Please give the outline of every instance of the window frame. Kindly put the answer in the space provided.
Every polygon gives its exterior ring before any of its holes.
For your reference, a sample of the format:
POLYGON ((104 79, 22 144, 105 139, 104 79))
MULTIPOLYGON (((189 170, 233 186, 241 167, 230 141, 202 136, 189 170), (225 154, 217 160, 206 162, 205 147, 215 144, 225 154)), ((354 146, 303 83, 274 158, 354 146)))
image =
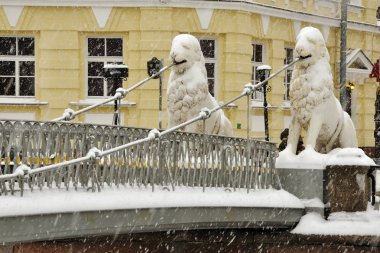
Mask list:
MULTIPOLYGON (((259 83, 260 81, 261 80, 256 81, 256 68, 261 65, 265 64, 266 60, 265 61, 266 52, 266 48, 264 43, 260 42, 253 42, 251 43, 252 49, 251 54, 252 52, 251 63, 251 81, 253 85, 259 83), (254 48, 253 50, 254 45, 259 45, 262 47, 261 52, 261 62, 255 61, 253 61, 254 55, 254 48)), ((254 91, 251 97, 252 100, 258 101, 262 101, 264 100, 264 96, 263 91, 257 90, 255 91, 254 91)))
MULTIPOLYGON (((214 76, 215 77, 211 78, 207 76, 207 80, 209 83, 209 79, 213 79, 214 82, 213 87, 213 94, 209 91, 212 96, 216 98, 218 93, 218 89, 217 70, 217 57, 218 43, 216 38, 206 37, 199 37, 198 39, 200 43, 202 39, 203 40, 210 40, 214 41, 214 58, 204 56, 205 64, 206 65, 207 63, 212 64, 214 64, 214 76)), ((201 47, 202 52, 203 54, 203 51, 201 47)), ((207 68, 206 69, 207 71, 207 68)))
POLYGON ((36 98, 36 46, 35 48, 36 42, 36 38, 33 36, 24 35, 26 36, 8 36, 2 35, 0 37, 5 38, 15 38, 16 40, 15 46, 16 46, 14 55, 0 55, 0 61, 7 61, 15 63, 15 71, 14 75, 2 75, 2 77, 15 77, 15 95, 1 95, 0 93, 0 98, 36 98), (29 38, 33 39, 34 46, 33 51, 33 55, 19 55, 19 49, 18 40, 22 38, 29 38), (34 79, 33 84, 33 95, 20 95, 20 77, 28 77, 34 79), (34 62, 34 76, 20 76, 20 62, 34 62))
MULTIPOLYGON (((289 94, 292 72, 294 68, 293 66, 292 66, 285 70, 284 81, 284 94, 283 98, 285 102, 289 102, 290 100, 289 94), (288 74, 290 72, 291 72, 289 81, 288 79, 287 81, 288 74)), ((294 47, 286 46, 284 48, 285 54, 284 61, 284 65, 291 63, 293 60, 294 62, 294 47), (292 56, 293 54, 292 60, 291 62, 287 62, 287 50, 292 50, 292 56)))
POLYGON ((89 75, 88 70, 89 72, 88 66, 89 62, 98 62, 103 63, 103 66, 108 63, 123 63, 124 61, 124 40, 123 36, 117 36, 119 35, 111 36, 97 36, 93 35, 95 36, 86 36, 86 40, 85 59, 86 59, 85 64, 85 97, 91 99, 100 99, 107 98, 111 97, 107 95, 108 91, 107 83, 106 79, 102 77, 97 77, 103 79, 103 95, 101 96, 90 96, 89 93, 89 78, 93 77, 89 75), (90 56, 89 53, 89 39, 103 39, 105 40, 105 44, 104 51, 106 55, 107 49, 107 39, 121 39, 122 41, 122 49, 121 56, 106 56, 108 55, 100 56, 90 56))

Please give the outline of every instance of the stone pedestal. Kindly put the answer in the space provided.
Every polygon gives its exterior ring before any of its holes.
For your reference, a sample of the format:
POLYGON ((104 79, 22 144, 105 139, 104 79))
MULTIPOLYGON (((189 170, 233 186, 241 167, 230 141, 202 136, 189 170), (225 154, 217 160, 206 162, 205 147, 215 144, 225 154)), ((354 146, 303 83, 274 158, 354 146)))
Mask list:
POLYGON ((339 212, 344 211, 349 212, 366 211, 370 193, 369 180, 367 174, 370 166, 344 165, 332 165, 326 167, 327 178, 328 182, 328 194, 330 202, 330 212, 339 212))
POLYGON ((305 207, 306 212, 316 212, 323 216, 325 215, 324 204, 328 202, 327 195, 326 170, 318 168, 314 169, 303 169, 295 168, 297 169, 285 168, 278 168, 277 172, 278 172, 281 184, 283 189, 303 200, 305 207))
MULTIPOLYGON (((276 165, 283 188, 301 199, 306 199, 310 200, 317 198, 321 200, 323 208, 326 203, 331 208, 324 210, 326 215, 330 212, 339 212, 344 211, 349 212, 366 211, 371 194, 371 186, 374 188, 371 184, 369 174, 372 178, 373 170, 377 167, 373 160, 364 154, 363 150, 356 148, 346 148, 333 150, 328 154, 320 154, 316 152, 311 148, 307 148, 296 156, 285 149, 279 156, 276 161, 276 165)), ((308 207, 305 203, 306 212, 308 207)))
POLYGON ((307 148, 298 155, 294 155, 287 149, 279 153, 279 156, 276 160, 276 167, 283 189, 291 193, 297 197, 303 200, 306 212, 317 212, 324 216, 325 205, 328 201, 326 197, 327 195, 326 191, 327 187, 325 171, 325 166, 327 158, 328 158, 326 154, 321 154, 316 152, 311 148, 307 148))
POLYGON ((282 168, 278 168, 278 172, 283 189, 301 199, 310 199, 317 198, 324 202, 325 199, 324 193, 325 191, 324 174, 325 170, 321 169, 298 169, 282 168))

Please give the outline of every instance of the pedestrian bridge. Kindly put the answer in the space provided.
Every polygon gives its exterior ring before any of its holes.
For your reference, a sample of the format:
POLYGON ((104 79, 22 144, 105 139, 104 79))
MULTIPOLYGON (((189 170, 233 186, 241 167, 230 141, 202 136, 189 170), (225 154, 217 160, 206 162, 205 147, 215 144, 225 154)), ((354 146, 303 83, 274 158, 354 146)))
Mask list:
POLYGON ((292 227, 298 222, 304 211, 302 203, 294 196, 281 189, 281 185, 275 169, 276 145, 272 143, 248 139, 189 133, 175 131, 161 136, 157 130, 115 126, 107 126, 62 122, 45 122, 0 120, 1 165, 0 186, 0 237, 3 243, 21 241, 45 240, 94 235, 108 235, 144 231, 179 230, 212 228, 292 227))
MULTIPOLYGON (((0 143, 1 147, 0 164, 0 242, 5 243, 84 237, 99 235, 114 235, 137 232, 218 228, 281 228, 294 226, 303 215, 304 206, 299 199, 283 190, 275 167, 276 147, 274 143, 247 139, 181 132, 177 130, 202 119, 205 130, 205 120, 213 113, 243 97, 247 98, 247 119, 249 115, 249 103, 251 94, 272 78, 301 59, 296 59, 258 84, 246 84, 242 93, 224 104, 211 109, 205 108, 196 117, 170 129, 162 130, 115 126, 90 125, 66 122, 80 114, 110 101, 115 101, 114 123, 118 125, 120 100, 133 90, 177 63, 167 66, 151 76, 127 89, 119 88, 113 96, 99 103, 77 111, 66 109, 62 117, 46 122, 0 120, 0 143)), ((249 120, 247 120, 247 138, 249 136, 249 120)))

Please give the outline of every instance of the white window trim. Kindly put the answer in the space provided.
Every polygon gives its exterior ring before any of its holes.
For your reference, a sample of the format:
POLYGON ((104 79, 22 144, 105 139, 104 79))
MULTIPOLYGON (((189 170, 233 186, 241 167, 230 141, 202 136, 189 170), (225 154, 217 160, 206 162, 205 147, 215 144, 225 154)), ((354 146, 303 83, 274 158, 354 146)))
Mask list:
MULTIPOLYGON (((34 49, 34 54, 33 56, 25 55, 0 55, 0 60, 3 61, 10 61, 15 62, 15 88, 16 90, 15 95, 9 96, 4 95, 0 95, 0 98, 9 98, 13 97, 19 98, 17 97, 26 98, 34 98, 36 95, 36 64, 35 55, 35 51, 34 49), (35 65, 34 82, 34 96, 20 96, 20 84, 19 65, 21 61, 33 61, 35 65)), ((22 38, 33 38, 35 44, 36 40, 35 37, 31 36, 0 36, 1 37, 7 37, 16 38, 16 54, 18 51, 18 46, 17 39, 22 38)))
POLYGON ((124 55, 120 56, 88 56, 88 39, 91 38, 108 39, 117 38, 122 39, 123 43, 123 52, 124 50, 124 40, 122 36, 87 36, 86 39, 86 45, 85 56, 86 60, 85 67, 85 97, 88 98, 95 98, 93 99, 100 98, 106 98, 110 97, 106 95, 107 93, 107 83, 104 79, 103 84, 103 96, 89 96, 88 93, 88 77, 89 79, 88 72, 88 62, 103 62, 104 64, 109 63, 120 62, 124 62, 124 55))
MULTIPOLYGON (((112 112, 108 113, 86 113, 84 117, 84 123, 96 124, 97 125, 113 125, 113 119, 114 113, 112 112)), ((122 111, 120 114, 120 125, 124 125, 124 115, 125 115, 122 111)))
POLYGON ((37 100, 33 97, 19 96, 20 97, 10 96, 0 96, 0 105, 25 105, 34 106, 32 105, 39 106, 46 105, 49 103, 47 102, 42 102, 37 100))
MULTIPOLYGON (((284 83, 284 103, 286 102, 290 102, 290 101, 289 97, 286 96, 287 92, 286 82, 285 82, 284 83)), ((286 60, 286 50, 288 49, 293 50, 293 61, 294 59, 294 47, 287 46, 286 45, 284 49, 285 53, 284 59, 286 60)), ((287 72, 287 70, 292 70, 293 72, 294 67, 293 67, 294 65, 290 67, 283 73, 285 73, 284 80, 285 81, 287 72)), ((290 86, 291 80, 292 79, 288 80, 289 84, 289 88, 290 90, 290 86)))
MULTIPOLYGON (((88 98, 83 100, 75 101, 70 102, 69 105, 78 106, 90 106, 104 101, 104 98, 98 97, 90 97, 88 98)), ((124 99, 123 99, 120 104, 121 107, 129 107, 136 106, 136 102, 130 102, 124 99)), ((101 107, 112 107, 114 106, 114 102, 109 102, 107 103, 100 106, 101 107)))
MULTIPOLYGON (((264 43, 260 42, 251 42, 251 47, 253 47, 253 45, 261 45, 262 47, 262 62, 255 62, 251 61, 251 82, 253 81, 252 77, 253 73, 253 68, 254 66, 257 67, 261 65, 266 64, 267 60, 266 58, 267 58, 266 46, 264 43)), ((256 105, 261 103, 262 105, 263 99, 253 98, 252 100, 251 98, 252 104, 252 105, 256 105)), ((252 52, 253 54, 253 49, 252 52)))
POLYGON ((218 45, 218 41, 216 38, 206 37, 199 37, 198 40, 213 40, 215 48, 214 49, 214 58, 208 58, 204 57, 205 61, 205 63, 214 63, 214 97, 217 98, 219 93, 218 76, 218 64, 217 57, 218 45))
POLYGON ((0 119, 13 120, 25 120, 34 121, 36 118, 36 113, 34 112, 0 112, 0 119))

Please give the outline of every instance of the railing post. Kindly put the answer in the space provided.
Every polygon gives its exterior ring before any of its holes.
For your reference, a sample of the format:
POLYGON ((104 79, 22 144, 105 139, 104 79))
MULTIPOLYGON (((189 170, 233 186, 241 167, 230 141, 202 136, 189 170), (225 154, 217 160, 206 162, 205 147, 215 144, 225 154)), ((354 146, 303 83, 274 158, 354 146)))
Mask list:
POLYGON ((155 188, 155 184, 157 173, 157 172, 161 171, 162 165, 161 143, 161 139, 159 137, 157 145, 157 153, 158 161, 156 165, 155 167, 154 165, 153 171, 152 182, 151 187, 152 185, 152 191, 153 193, 155 188))
POLYGON ((247 99, 246 102, 247 100, 247 138, 249 141, 250 135, 250 119, 249 121, 250 113, 250 95, 248 94, 246 95, 247 99))
MULTIPOLYGON (((203 152, 201 152, 202 157, 201 162, 201 170, 199 183, 201 184, 201 181, 203 182, 203 192, 205 192, 205 186, 207 181, 206 178, 207 173, 206 162, 207 151, 206 150, 206 137, 207 139, 206 130, 206 122, 205 124, 206 118, 203 118, 203 152), (203 171, 205 171, 205 175, 202 174, 204 174, 203 171), (200 179, 204 179, 202 180, 200 179)), ((199 186, 201 186, 200 184, 199 186)))

